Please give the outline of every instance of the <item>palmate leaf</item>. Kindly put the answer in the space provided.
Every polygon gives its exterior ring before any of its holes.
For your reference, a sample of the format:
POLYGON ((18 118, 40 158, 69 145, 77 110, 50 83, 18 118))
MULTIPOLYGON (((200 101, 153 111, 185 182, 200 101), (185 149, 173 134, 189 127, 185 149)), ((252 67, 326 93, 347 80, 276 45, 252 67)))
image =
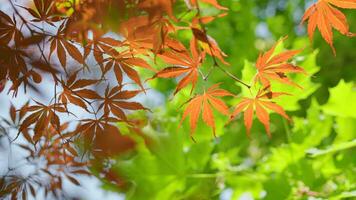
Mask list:
POLYGON ((159 77, 160 78, 173 78, 185 75, 179 82, 175 91, 174 94, 178 93, 182 89, 192 83, 191 93, 194 89, 198 78, 199 73, 198 69, 205 57, 205 54, 198 51, 196 44, 192 41, 190 46, 191 50, 191 57, 189 54, 187 49, 182 45, 178 45, 181 50, 177 52, 175 51, 167 51, 163 53, 158 55, 161 58, 167 63, 173 66, 165 68, 157 72, 153 78, 159 77))
POLYGON ((61 84, 63 88, 63 92, 59 95, 59 99, 66 107, 68 103, 71 103, 78 106, 83 108, 88 111, 86 103, 88 101, 87 99, 93 100, 94 99, 101 99, 101 96, 97 94, 98 93, 92 90, 86 89, 84 89, 84 88, 91 85, 96 84, 100 81, 96 80, 86 79, 77 79, 77 75, 79 71, 78 71, 74 73, 68 78, 67 82, 61 81, 61 84))
POLYGON ((190 117, 191 136, 194 132, 199 119, 200 113, 202 113, 203 122, 213 129, 214 137, 215 135, 215 122, 212 108, 216 109, 219 112, 225 115, 229 115, 229 109, 223 101, 217 97, 234 96, 234 95, 227 91, 219 88, 219 83, 211 87, 201 95, 196 96, 190 100, 184 112, 180 123, 182 123, 189 115, 190 117))
POLYGON ((80 51, 77 47, 68 40, 66 39, 65 34, 65 23, 62 23, 58 29, 57 34, 56 36, 50 38, 49 40, 51 44, 50 45, 50 49, 49 58, 51 58, 51 56, 54 52, 56 49, 59 61, 64 69, 65 70, 66 70, 67 62, 67 53, 75 60, 79 63, 82 64, 84 63, 85 59, 81 52, 80 51))
POLYGON ((308 34, 311 40, 312 40, 316 28, 318 28, 321 34, 325 41, 329 44, 332 49, 334 54, 336 54, 336 51, 333 45, 333 34, 332 30, 333 28, 340 32, 340 33, 349 37, 354 37, 356 34, 349 32, 349 26, 346 18, 344 14, 339 10, 334 7, 337 7, 347 9, 356 9, 356 0, 318 0, 318 2, 314 4, 309 8, 306 11, 302 19, 302 23, 308 21, 308 34))
POLYGON ((35 0, 33 1, 36 9, 29 8, 21 6, 19 6, 26 10, 31 14, 34 19, 31 21, 38 22, 45 21, 53 26, 55 25, 51 22, 56 22, 60 20, 60 18, 59 17, 55 15, 55 8, 54 10, 55 1, 51 0, 35 0))
POLYGON ((273 54, 277 45, 285 40, 288 37, 284 37, 284 38, 278 41, 270 50, 263 54, 261 54, 256 62, 257 73, 253 82, 260 81, 265 88, 271 85, 270 80, 275 80, 285 84, 292 85, 301 88, 303 88, 290 80, 286 75, 286 73, 305 73, 304 69, 300 67, 288 62, 292 57, 301 52, 301 50, 290 50, 274 55, 273 54))
POLYGON ((26 131, 30 126, 34 125, 34 129, 33 127, 34 133, 33 140, 35 143, 39 141, 39 139, 43 136, 46 129, 50 126, 56 127, 56 131, 61 125, 60 119, 57 114, 58 113, 69 113, 65 107, 61 104, 59 104, 45 105, 39 102, 36 102, 36 105, 30 106, 23 108, 23 112, 29 113, 30 112, 31 114, 25 118, 21 124, 19 129, 19 133, 22 132, 26 131))
POLYGON ((110 70, 112 67, 119 85, 123 84, 123 72, 132 80, 144 90, 144 88, 140 78, 139 74, 134 68, 134 67, 138 67, 146 69, 153 71, 156 71, 143 59, 138 57, 134 57, 134 56, 130 50, 126 50, 121 52, 111 51, 110 53, 110 57, 104 59, 105 65, 104 70, 101 71, 105 72, 103 74, 110 70))
POLYGON ((144 90, 134 90, 130 91, 126 90, 123 90, 123 86, 122 85, 120 86, 116 86, 110 89, 109 87, 106 88, 105 95, 102 99, 102 103, 100 104, 99 109, 103 108, 105 117, 109 117, 110 112, 111 113, 119 120, 126 121, 124 122, 129 122, 124 111, 127 110, 148 110, 148 109, 144 107, 144 106, 137 102, 130 102, 126 100, 133 98, 143 91, 144 90))
POLYGON ((8 15, 1 11, 0 12, 0 40, 2 44, 8 44, 13 38, 15 42, 20 42, 24 37, 21 31, 17 29, 15 19, 11 19, 8 15))
POLYGON ((231 116, 231 120, 236 117, 239 113, 244 112, 244 122, 246 129, 248 135, 250 135, 250 131, 252 127, 254 113, 256 113, 258 119, 265 127, 268 136, 271 137, 270 130, 269 114, 266 109, 273 111, 287 119, 290 120, 290 119, 282 107, 271 101, 271 99, 275 98, 282 95, 288 95, 284 93, 271 92, 269 87, 263 89, 258 91, 257 95, 253 98, 244 98, 235 108, 231 116))

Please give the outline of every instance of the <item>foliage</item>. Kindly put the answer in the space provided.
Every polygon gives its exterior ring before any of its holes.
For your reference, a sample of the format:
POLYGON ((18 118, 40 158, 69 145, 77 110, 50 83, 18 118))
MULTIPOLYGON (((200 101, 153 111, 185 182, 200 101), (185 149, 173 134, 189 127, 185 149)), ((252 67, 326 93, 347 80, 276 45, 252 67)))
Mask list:
POLYGON ((226 199, 225 195, 234 200, 245 195, 258 199, 304 199, 312 197, 330 199, 351 198, 355 196, 355 160, 353 156, 355 144, 354 84, 342 80, 356 80, 355 73, 348 73, 349 67, 342 68, 339 76, 332 71, 350 63, 347 58, 352 58, 353 45, 347 52, 337 34, 333 36, 332 28, 352 38, 353 18, 347 22, 344 14, 335 7, 355 9, 355 0, 319 0, 309 7, 299 1, 287 1, 283 9, 275 6, 275 15, 264 13, 266 5, 284 5, 278 0, 242 0, 238 1, 194 0, 137 0, 114 1, 33 0, 21 5, 11 0, 6 1, 11 11, 0 11, 0 92, 6 92, 14 102, 20 93, 45 95, 41 88, 44 83, 54 88, 47 101, 33 96, 29 102, 18 109, 11 105, 7 117, 1 118, 1 133, 10 148, 22 148, 28 153, 22 160, 36 168, 35 172, 25 176, 17 174, 16 167, 10 166, 0 180, 0 198, 26 199, 30 196, 36 198, 43 189, 45 198, 65 199, 63 179, 80 186, 78 175, 94 175, 101 179, 105 188, 124 193, 127 199, 226 199), (146 106, 138 97, 146 94, 149 98, 151 90, 163 92, 165 105, 156 107, 146 106), (297 25, 307 21, 308 38, 313 39, 317 27, 322 37, 316 37, 313 45, 321 50, 312 50, 306 38, 296 31, 297 25), (256 25, 267 25, 267 35, 261 36, 252 34, 256 25), (338 57, 324 59, 331 55, 319 40, 323 38, 335 53, 338 48, 338 57), (304 16, 295 17, 293 13, 306 10, 304 16), (328 60, 342 65, 323 66, 328 60), (253 126, 254 116, 262 123, 253 126), (176 112, 184 106, 181 118, 176 112), (205 134, 213 129, 213 135, 205 134), (185 118, 190 118, 188 127, 185 118), (244 118, 241 124, 241 112, 244 118))

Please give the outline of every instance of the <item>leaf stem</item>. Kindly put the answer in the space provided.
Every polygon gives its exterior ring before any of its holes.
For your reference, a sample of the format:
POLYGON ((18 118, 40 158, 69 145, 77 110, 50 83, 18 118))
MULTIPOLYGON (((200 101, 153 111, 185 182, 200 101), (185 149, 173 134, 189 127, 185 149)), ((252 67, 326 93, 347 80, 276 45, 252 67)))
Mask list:
POLYGON ((215 66, 231 78, 233 79, 237 82, 243 85, 249 89, 252 87, 248 84, 244 82, 238 78, 228 71, 222 67, 218 65, 215 66))

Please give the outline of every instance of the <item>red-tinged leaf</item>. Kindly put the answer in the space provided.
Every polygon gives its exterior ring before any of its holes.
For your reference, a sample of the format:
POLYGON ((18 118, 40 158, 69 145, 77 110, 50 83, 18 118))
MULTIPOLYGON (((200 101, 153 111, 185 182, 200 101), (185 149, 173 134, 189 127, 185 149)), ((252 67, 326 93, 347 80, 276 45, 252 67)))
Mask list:
POLYGON ((42 82, 42 78, 41 75, 36 72, 32 70, 31 73, 33 79, 35 83, 41 83, 42 82))
POLYGON ((66 53, 64 48, 61 42, 58 41, 57 44, 57 50, 58 58, 61 64, 64 69, 66 68, 67 59, 66 58, 66 53))
POLYGON ((144 90, 144 88, 140 79, 140 77, 136 70, 133 69, 127 66, 123 65, 121 67, 123 70, 131 80, 132 80, 137 84, 144 90))
POLYGON ((121 119, 125 121, 127 121, 126 115, 125 115, 124 111, 120 108, 116 106, 111 106, 111 110, 110 110, 112 113, 113 114, 119 119, 121 119))
POLYGON ((30 183, 29 185, 28 185, 32 196, 35 197, 36 197, 36 192, 34 188, 30 183))
POLYGON ((77 95, 83 98, 90 99, 101 99, 102 97, 96 92, 92 90, 86 89, 81 89, 83 90, 79 90, 75 91, 76 95, 77 95))
POLYGON ((158 57, 162 58, 165 62, 171 65, 178 66, 182 66, 193 67, 192 65, 194 64, 189 56, 190 55, 186 52, 188 51, 186 50, 183 52, 164 52, 163 54, 159 54, 158 57))
POLYGON ((83 55, 80 52, 74 45, 67 41, 64 41, 63 43, 70 56, 76 60, 78 62, 82 64, 83 63, 84 63, 83 55))
POLYGON ((130 99, 136 96, 143 91, 139 90, 134 90, 130 91, 124 90, 125 91, 121 91, 114 95, 113 98, 118 99, 130 99))
POLYGON ((71 84, 70 87, 71 89, 75 89, 87 87, 87 86, 92 85, 98 83, 98 80, 86 79, 80 79, 76 81, 74 82, 76 83, 71 84))
POLYGON ((66 144, 65 147, 73 156, 78 156, 78 154, 76 150, 69 144, 66 144))
POLYGON ((189 68, 179 67, 167 67, 160 71, 156 73, 156 74, 153 78, 157 77, 164 78, 170 78, 177 77, 189 71, 190 70, 189 68))
POLYGON ((21 41, 17 41, 19 46, 25 47, 28 46, 35 44, 37 44, 41 42, 45 37, 42 35, 35 35, 31 36, 27 38, 22 39, 21 41))
POLYGON ((75 171, 71 171, 71 173, 76 174, 84 175, 88 175, 88 176, 92 175, 89 171, 83 170, 73 170, 75 171))
POLYGON ((101 39, 100 37, 100 42, 101 42, 114 47, 117 47, 122 45, 122 42, 109 37, 102 37, 101 39))
POLYGON ((83 109, 87 110, 87 106, 83 100, 77 97, 71 95, 67 95, 66 98, 68 98, 69 102, 80 107, 85 108, 83 109))
POLYGON ((16 120, 16 109, 11 103, 10 110, 10 115, 12 122, 14 122, 15 124, 16 120))
POLYGON ((137 90, 131 91, 122 90, 122 86, 117 86, 110 89, 108 86, 105 92, 105 96, 102 98, 103 102, 99 105, 99 109, 104 108, 104 116, 107 117, 109 116, 110 112, 117 117, 122 120, 127 121, 126 116, 124 112, 124 110, 149 110, 140 104, 141 103, 124 101, 132 98, 136 96, 140 91, 137 90))
POLYGON ((118 101, 113 104, 124 109, 133 110, 147 110, 147 108, 143 107, 140 103, 134 102, 128 102, 118 101))
POLYGON ((0 79, 0 93, 3 91, 6 85, 6 81, 7 83, 6 79, 2 79, 1 81, 0 79))
POLYGON ((30 125, 35 123, 38 119, 42 113, 40 112, 36 112, 32 114, 27 117, 21 124, 19 130, 20 132, 28 128, 30 125))
POLYGON ((69 181, 78 186, 80 186, 80 184, 78 180, 73 177, 72 177, 68 175, 65 176, 67 177, 69 181))
POLYGON ((22 192, 22 200, 27 200, 27 192, 24 187, 24 190, 22 192))
POLYGON ((122 71, 118 65, 115 65, 114 67, 114 71, 118 84, 121 85, 123 81, 123 78, 122 71))
POLYGON ((155 71, 155 69, 150 66, 146 61, 140 58, 131 58, 127 59, 123 62, 126 62, 124 63, 130 66, 136 66, 145 68, 150 70, 155 71))
POLYGON ((51 56, 55 50, 57 46, 57 40, 55 39, 54 38, 51 42, 50 49, 49 58, 50 60, 51 56))

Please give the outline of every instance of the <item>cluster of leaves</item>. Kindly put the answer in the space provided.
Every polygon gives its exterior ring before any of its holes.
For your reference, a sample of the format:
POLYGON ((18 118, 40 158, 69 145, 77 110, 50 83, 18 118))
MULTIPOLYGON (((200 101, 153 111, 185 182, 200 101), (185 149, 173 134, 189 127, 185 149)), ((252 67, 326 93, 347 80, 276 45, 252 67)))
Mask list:
MULTIPOLYGON (((4 89, 6 83, 11 83, 8 93, 16 96, 21 88, 41 92, 38 86, 45 77, 50 77, 54 90, 51 102, 47 103, 34 100, 18 110, 11 108, 10 114, 13 118, 19 113, 17 134, 13 137, 7 134, 12 144, 21 135, 27 142, 21 146, 29 151, 30 155, 27 160, 43 157, 47 160, 47 165, 41 169, 51 177, 50 185, 46 187, 46 193, 51 193, 55 196, 60 196, 55 192, 61 190, 61 174, 48 172, 52 165, 59 165, 59 171, 73 183, 79 184, 71 175, 81 169, 67 170, 68 165, 74 168, 85 166, 87 161, 78 161, 74 159, 79 153, 73 148, 76 139, 84 139, 84 155, 89 149, 92 154, 100 157, 105 155, 93 153, 100 148, 104 148, 98 140, 104 135, 122 135, 114 123, 123 123, 134 129, 137 123, 127 117, 127 111, 149 110, 139 103, 130 100, 146 90, 138 69, 144 69, 154 73, 152 79, 161 78, 181 78, 177 85, 174 95, 191 85, 190 96, 181 121, 190 116, 191 138, 197 126, 201 112, 204 122, 215 131, 215 121, 212 107, 232 120, 243 111, 246 130, 249 135, 252 125, 254 112, 270 136, 270 122, 268 110, 275 112, 289 119, 282 107, 273 102, 276 97, 289 94, 274 91, 274 81, 301 88, 286 75, 290 73, 305 73, 303 69, 290 61, 301 50, 289 50, 276 54, 275 46, 259 57, 255 65, 257 72, 249 85, 228 71, 223 65, 230 65, 225 59, 227 55, 221 50, 217 42, 209 35, 205 26, 215 19, 224 16, 227 9, 214 0, 191 0, 179 2, 174 0, 109 1, 97 0, 93 1, 85 0, 80 2, 68 0, 33 0, 30 5, 18 5, 12 1, 7 1, 13 13, 0 12, 0 93, 4 89), (227 76, 251 91, 251 97, 244 96, 231 113, 229 107, 219 98, 229 96, 236 96, 229 91, 219 88, 221 84, 215 84, 201 94, 196 94, 198 82, 205 81, 215 74, 214 70, 219 70, 227 76), (61 117, 63 114, 77 116, 69 110, 70 106, 78 107, 91 116, 86 119, 80 119, 68 125, 61 117), (209 4, 219 11, 217 15, 203 15, 201 4, 209 4), (189 48, 178 37, 179 32, 190 32, 189 48), (169 65, 163 69, 154 69, 157 57, 169 65), (111 13, 119 13, 118 21, 110 22, 106 16, 111 13), (213 61, 207 74, 202 73, 203 63, 213 61), (174 9, 176 4, 185 4, 184 12, 178 12, 174 9), (130 84, 125 77, 136 86, 135 90, 124 89, 130 84), (116 78, 114 87, 109 82, 111 75, 116 78), (104 87, 104 92, 96 91, 93 87, 104 87), (86 78, 94 75, 98 70, 100 74, 97 78, 86 78), (68 131, 71 124, 76 128, 68 131), (108 36, 110 31, 116 36, 108 36)), ((331 5, 343 8, 355 8, 355 0, 320 0, 307 11, 302 21, 309 20, 308 32, 311 36, 317 26, 325 40, 332 46, 332 27, 349 36, 354 36, 349 31, 345 16, 331 5)), ((22 192, 22 198, 26 199, 27 187, 34 197, 33 185, 13 175, 3 177, 1 188, 5 188, 3 196, 10 194, 14 199, 22 192)), ((127 141, 127 148, 133 148, 133 141, 123 136, 122 140, 127 141)), ((36 181, 37 186, 44 187, 40 182, 36 181)))
POLYGON ((312 41, 314 34, 316 28, 318 28, 321 34, 324 39, 330 46, 336 55, 336 51, 333 45, 333 28, 340 32, 340 33, 349 37, 353 37, 356 36, 355 34, 349 31, 349 26, 347 22, 346 16, 339 10, 336 7, 347 9, 356 9, 356 0, 320 0, 314 4, 309 8, 306 11, 302 19, 302 23, 308 20, 308 35, 312 41))
MULTIPOLYGON (((79 185, 79 181, 74 177, 77 175, 90 175, 86 168, 86 162, 77 159, 78 153, 73 144, 77 133, 68 130, 69 123, 64 123, 59 126, 58 116, 51 110, 51 106, 46 106, 46 109, 39 106, 29 106, 28 102, 22 107, 18 109, 11 105, 9 112, 10 114, 10 119, 2 118, 2 132, 6 134, 17 133, 18 138, 20 133, 25 140, 9 147, 15 151, 21 149, 27 154, 23 159, 25 162, 16 163, 15 166, 9 166, 9 170, 6 174, 2 175, 0 185, 1 190, 0 195, 3 198, 10 194, 12 199, 27 199, 28 191, 35 199, 40 188, 44 191, 45 197, 52 196, 58 198, 65 198, 62 188, 63 179, 67 179, 75 185, 79 185), (23 167, 36 168, 32 172, 26 175, 17 172, 17 168, 25 168, 23 167), (37 123, 35 127, 28 126, 38 120, 42 123, 37 123), (48 180, 47 184, 44 180, 48 180)), ((56 108, 57 112, 66 111, 63 107, 56 108)))
MULTIPOLYGON (((355 96, 353 83, 342 82, 330 90, 331 94, 330 100, 326 104, 321 106, 314 99, 305 117, 291 116, 294 123, 292 127, 284 121, 273 120, 272 125, 278 127, 277 134, 271 141, 267 137, 253 138, 242 137, 244 126, 238 123, 223 130, 225 133, 216 142, 212 143, 210 137, 200 137, 198 143, 186 142, 188 127, 184 127, 178 130, 175 128, 180 119, 174 115, 175 106, 168 106, 169 112, 162 112, 157 114, 154 120, 143 128, 144 133, 151 138, 153 145, 148 145, 141 141, 135 153, 124 156, 116 157, 110 169, 124 177, 126 187, 119 188, 112 184, 108 178, 103 179, 106 188, 118 192, 125 192, 125 199, 132 199, 238 199, 242 198, 261 199, 330 199, 335 200, 355 198, 355 159, 354 154, 356 145, 355 136, 355 114, 349 111, 356 106, 355 102, 349 102, 345 107, 346 100, 355 96)), ((250 131, 254 133, 262 132, 263 126, 250 131)), ((207 127, 203 127, 200 131, 208 131, 207 127)), ((272 117, 277 119, 276 115, 272 117)))

